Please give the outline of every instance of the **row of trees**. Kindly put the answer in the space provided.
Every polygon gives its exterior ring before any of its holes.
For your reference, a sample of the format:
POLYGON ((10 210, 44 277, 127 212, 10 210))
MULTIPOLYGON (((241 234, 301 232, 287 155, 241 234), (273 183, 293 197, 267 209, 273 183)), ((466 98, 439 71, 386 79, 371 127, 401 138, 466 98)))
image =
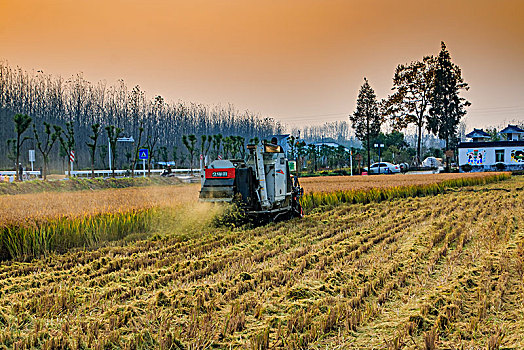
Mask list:
POLYGON ((420 164, 422 152, 421 143, 423 128, 445 141, 445 149, 449 151, 456 142, 456 132, 461 120, 466 115, 466 107, 471 104, 459 95, 461 91, 469 89, 468 84, 463 81, 460 68, 451 61, 451 57, 443 41, 438 57, 426 56, 420 61, 416 61, 409 64, 397 66, 393 79, 393 93, 385 99, 379 102, 367 79, 365 79, 358 96, 356 110, 349 118, 356 133, 357 138, 363 142, 368 154, 368 167, 370 162, 371 143, 379 134, 381 127, 385 121, 389 121, 395 130, 401 130, 406 128, 410 125, 415 125, 417 130, 416 162, 420 164))
MULTIPOLYGON (((269 118, 261 118, 249 112, 240 113, 230 105, 213 107, 178 102, 169 104, 159 95, 149 101, 138 85, 129 91, 122 79, 110 87, 105 82, 91 83, 78 74, 66 80, 39 72, 29 73, 19 68, 13 69, 5 62, 0 62, 0 120, 6 125, 13 122, 13 115, 17 115, 14 128, 0 128, 0 139, 8 139, 8 143, 0 143, 0 151, 9 154, 9 164, 5 158, 0 158, 0 167, 12 167, 20 162, 21 154, 30 147, 39 150, 46 173, 48 165, 56 169, 60 163, 64 166, 71 151, 76 151, 76 168, 105 167, 109 148, 113 150, 111 160, 113 168, 125 166, 133 172, 137 165, 137 154, 140 147, 148 148, 151 155, 147 166, 151 168, 151 159, 166 161, 170 160, 193 167, 196 154, 202 154, 217 157, 220 152, 223 157, 243 157, 246 140, 263 139, 282 132, 282 125, 269 118), (30 116, 33 129, 32 136, 22 135, 23 123, 22 116, 30 116), (124 136, 135 138, 135 144, 119 144, 118 139, 124 136)), ((292 134, 299 135, 302 144, 291 150, 308 159, 306 142, 333 140, 348 147, 359 145, 352 141, 351 128, 367 150, 366 158, 369 163, 372 158, 373 144, 380 135, 381 126, 387 121, 398 131, 414 124, 417 129, 416 159, 420 161, 422 154, 422 132, 424 128, 445 141, 447 150, 452 147, 457 127, 469 103, 459 96, 459 91, 469 88, 462 78, 460 68, 453 63, 444 43, 438 57, 428 56, 419 61, 397 67, 393 80, 393 93, 380 103, 366 78, 359 93, 356 111, 350 117, 350 123, 338 122, 292 130, 292 134)), ((343 158, 326 151, 320 156, 317 149, 316 157, 328 160, 327 164, 334 165, 343 158)), ((402 151, 392 149, 391 154, 402 151)))
MULTIPOLYGON (((106 155, 110 142, 109 137, 100 137, 93 149, 84 145, 93 143, 91 137, 94 125, 99 125, 99 131, 113 125, 115 132, 120 129, 120 136, 132 137, 136 140, 141 137, 152 153, 159 157, 167 154, 171 159, 173 154, 178 152, 177 158, 188 157, 180 151, 184 148, 182 135, 209 135, 240 136, 247 139, 281 133, 283 127, 271 118, 263 118, 249 111, 240 112, 231 105, 210 107, 201 104, 178 102, 167 102, 160 95, 148 100, 145 93, 138 85, 130 90, 122 79, 111 86, 104 82, 92 83, 79 74, 66 79, 41 72, 28 72, 18 67, 13 68, 4 61, 0 61, 0 121, 5 127, 0 129, 0 140, 15 139, 17 134, 12 126, 14 114, 29 115, 43 132, 46 123, 67 130, 67 122, 73 129, 76 159, 75 164, 77 168, 87 168, 93 160, 90 154, 93 150, 106 155)), ((49 156, 50 167, 57 169, 67 159, 68 150, 55 146, 49 156)), ((120 157, 115 162, 132 161, 135 146, 123 145, 120 157)), ((0 167, 11 168, 15 165, 15 160, 0 157, 0 167)), ((23 143, 19 150, 24 154, 30 148, 36 147, 33 137, 31 141, 23 143)), ((0 142, 0 152, 7 154, 13 143, 0 142)), ((104 166, 105 158, 101 156, 94 159, 98 166, 104 166)))
MULTIPOLYGON (((33 140, 43 160, 42 176, 46 179, 48 172, 49 156, 56 143, 69 154, 76 146, 73 122, 67 122, 65 130, 59 126, 43 122, 43 128, 38 128, 30 116, 23 114, 16 114, 13 119, 16 138, 8 139, 9 151, 9 156, 16 164, 20 164, 20 152, 24 143, 29 140, 33 140)), ((225 158, 245 158, 245 138, 241 136, 224 136, 220 134, 215 135, 201 135, 200 148, 200 154, 204 157, 210 156, 215 160, 219 155, 225 158)), ((138 137, 135 143, 133 152, 128 159, 128 166, 133 177, 139 157, 139 149, 145 148, 150 151, 155 150, 149 138, 143 139, 144 128, 140 126, 138 137)), ((89 149, 91 161, 91 176, 95 177, 95 161, 97 154, 99 138, 102 133, 101 125, 97 123, 91 126, 90 141, 84 145, 89 149)), ((122 129, 109 124, 104 128, 107 138, 112 150, 111 157, 114 165, 118 152, 118 140, 122 135, 122 129)), ((189 165, 192 170, 197 149, 197 137, 193 134, 182 136, 182 142, 189 156, 189 165)), ((160 159, 160 155, 166 163, 168 158, 166 147, 160 147, 156 154, 152 153, 152 157, 148 157, 148 169, 151 170, 151 162, 153 158, 160 159)), ((255 137, 249 141, 257 143, 259 138, 255 137)), ((21 173, 17 171, 17 179, 21 179, 21 173)), ((177 159, 175 151, 173 155, 177 159)), ((114 177, 114 167, 112 167, 113 173, 114 177)))

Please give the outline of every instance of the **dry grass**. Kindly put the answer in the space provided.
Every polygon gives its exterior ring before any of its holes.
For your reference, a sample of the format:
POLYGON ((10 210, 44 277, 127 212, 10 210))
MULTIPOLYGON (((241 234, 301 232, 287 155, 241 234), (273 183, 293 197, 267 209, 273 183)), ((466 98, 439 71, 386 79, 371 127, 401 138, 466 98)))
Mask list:
POLYGON ((360 176, 334 176, 318 177, 300 178, 300 184, 304 187, 305 193, 316 192, 326 192, 352 190, 367 190, 373 188, 386 188, 400 186, 407 186, 424 185, 438 183, 448 180, 464 178, 475 178, 488 176, 501 173, 450 173, 448 174, 406 174, 384 175, 360 176))
POLYGON ((253 229, 221 229, 201 227, 180 233, 172 226, 166 226, 166 236, 127 245, 51 256, 28 263, 4 262, 0 266, 0 343, 7 348, 57 348, 198 349, 211 348, 289 349, 436 348, 522 348, 524 344, 523 268, 524 246, 524 179, 518 177, 500 183, 453 191, 441 195, 353 205, 343 204, 326 211, 318 211, 301 219, 253 229))

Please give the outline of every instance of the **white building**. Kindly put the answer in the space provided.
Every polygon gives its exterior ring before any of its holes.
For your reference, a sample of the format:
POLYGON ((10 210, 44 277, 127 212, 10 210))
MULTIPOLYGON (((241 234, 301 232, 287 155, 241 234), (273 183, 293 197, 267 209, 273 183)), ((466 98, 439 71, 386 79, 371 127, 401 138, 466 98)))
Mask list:
POLYGON ((473 171, 519 170, 524 170, 524 130, 515 125, 510 125, 500 132, 501 135, 507 135, 503 141, 487 141, 490 136, 482 130, 476 129, 472 132, 466 135, 471 141, 461 142, 458 146, 458 155, 459 165, 462 171, 465 164, 471 165, 473 171))

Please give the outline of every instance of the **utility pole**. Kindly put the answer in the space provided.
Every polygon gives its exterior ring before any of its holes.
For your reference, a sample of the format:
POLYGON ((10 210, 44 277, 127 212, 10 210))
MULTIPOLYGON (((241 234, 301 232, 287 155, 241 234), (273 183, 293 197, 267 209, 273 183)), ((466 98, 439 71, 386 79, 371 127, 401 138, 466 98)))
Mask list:
POLYGON ((352 165, 353 167, 352 154, 352 148, 350 151, 350 171, 351 175, 349 176, 353 176, 353 169, 352 165))
MULTIPOLYGON (((108 140, 108 146, 109 164, 109 171, 113 170, 112 169, 112 158, 111 143, 109 139, 108 140)), ((116 140, 118 142, 134 142, 134 141, 133 137, 121 137, 116 140)))
MULTIPOLYGON (((378 148, 379 157, 379 161, 378 174, 380 174, 381 158, 381 148, 385 147, 384 146, 384 144, 374 144, 374 147, 377 148, 378 148)), ((369 169, 368 170, 369 172, 369 169)))

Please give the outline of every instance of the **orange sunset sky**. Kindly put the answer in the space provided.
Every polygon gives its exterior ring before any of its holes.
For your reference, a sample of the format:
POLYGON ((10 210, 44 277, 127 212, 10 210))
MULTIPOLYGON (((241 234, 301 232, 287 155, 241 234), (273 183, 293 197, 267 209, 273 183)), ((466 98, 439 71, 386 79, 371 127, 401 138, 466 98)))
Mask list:
POLYGON ((454 61, 462 68, 463 76, 472 88, 465 95, 472 103, 466 121, 469 128, 503 124, 511 120, 524 120, 524 0, 444 0, 434 1, 412 0, 333 0, 184 0, 0 0, 0 58, 8 61, 10 65, 67 77, 81 71, 91 81, 105 80, 110 84, 123 77, 129 87, 139 84, 149 97, 160 94, 168 100, 218 104, 232 103, 241 110, 247 109, 282 121, 292 126, 344 120, 354 111, 357 94, 365 75, 380 98, 385 98, 390 91, 394 69, 398 64, 420 59, 423 55, 438 54, 441 40, 445 41, 454 61))

